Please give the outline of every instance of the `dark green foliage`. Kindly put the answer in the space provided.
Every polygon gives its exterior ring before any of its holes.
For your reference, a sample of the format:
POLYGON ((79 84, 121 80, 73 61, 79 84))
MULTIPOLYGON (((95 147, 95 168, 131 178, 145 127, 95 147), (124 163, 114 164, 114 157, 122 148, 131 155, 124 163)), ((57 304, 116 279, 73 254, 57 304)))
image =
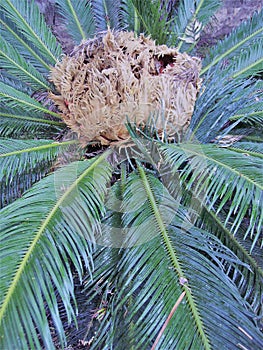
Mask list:
MULTIPOLYGON (((0 205, 0 259, 1 263, 0 288, 0 349, 61 349, 82 345, 92 349, 151 349, 176 303, 181 298, 176 310, 158 342, 156 350, 248 349, 259 350, 263 348, 262 323, 263 262, 262 253, 263 192, 262 119, 262 10, 210 50, 203 62, 202 82, 189 129, 177 143, 155 129, 157 114, 150 117, 147 127, 132 125, 127 115, 127 125, 132 141, 129 147, 118 149, 101 147, 81 149, 75 136, 69 132, 49 97, 49 92, 57 93, 49 80, 49 69, 61 58, 62 48, 41 15, 35 2, 30 0, 0 0, 1 41, 0 56, 0 205)), ((92 37, 108 27, 146 33, 159 43, 173 45, 193 55, 202 30, 221 3, 214 0, 151 0, 147 1, 127 0, 56 0, 56 8, 65 27, 75 44, 92 37)))

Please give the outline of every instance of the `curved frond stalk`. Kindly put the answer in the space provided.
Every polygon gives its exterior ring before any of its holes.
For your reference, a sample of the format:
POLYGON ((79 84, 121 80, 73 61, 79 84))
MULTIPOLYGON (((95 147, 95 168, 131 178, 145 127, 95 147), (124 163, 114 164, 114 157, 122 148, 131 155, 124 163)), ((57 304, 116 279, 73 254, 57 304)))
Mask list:
MULTIPOLYGON (((189 35, 188 34, 189 30, 193 27, 193 25, 197 28, 200 24, 200 28, 205 26, 211 18, 211 17, 221 5, 221 1, 207 0, 200 0, 196 1, 188 0, 184 0, 180 2, 178 10, 178 14, 175 21, 176 25, 175 24, 175 29, 176 33, 179 37, 180 41, 176 45, 180 51, 184 43, 187 43, 189 35)), ((197 42, 200 31, 196 32, 197 38, 196 42, 188 42, 191 44, 196 44, 197 42)))
POLYGON ((1 211, 1 237, 2 251, 1 261, 5 263, 1 273, 1 281, 5 281, 1 286, 1 304, 0 314, 1 336, 0 340, 1 348, 11 348, 26 349, 29 343, 31 348, 42 349, 42 342, 47 349, 55 349, 52 336, 54 327, 49 328, 51 319, 56 330, 61 347, 65 346, 65 336, 61 319, 62 311, 66 316, 69 322, 75 318, 76 312, 71 304, 74 299, 74 286, 70 263, 81 278, 84 263, 90 271, 92 264, 91 252, 93 248, 94 238, 94 231, 97 227, 104 208, 103 202, 107 184, 111 176, 111 167, 105 159, 110 152, 106 152, 98 158, 90 161, 73 163, 45 178, 36 185, 21 198, 1 211), (62 301, 64 310, 58 308, 58 298, 62 301), (24 310, 21 314, 21 305, 24 310))
POLYGON ((261 302, 263 287, 263 258, 261 249, 256 246, 252 252, 250 252, 250 242, 248 243, 244 241, 241 233, 244 228, 240 227, 239 232, 234 236, 227 226, 226 228, 223 223, 227 214, 223 212, 218 215, 214 210, 204 203, 202 203, 198 197, 192 198, 191 193, 190 196, 186 197, 184 204, 188 209, 190 204, 192 213, 191 220, 198 227, 209 232, 218 238, 222 243, 226 247, 237 256, 239 260, 243 262, 242 264, 233 265, 223 259, 220 259, 220 263, 224 266, 224 271, 237 287, 241 296, 250 306, 254 313, 254 319, 260 320, 260 315, 262 315, 263 309, 262 300, 261 302))
POLYGON ((229 36, 222 41, 217 44, 210 52, 210 53, 206 58, 203 63, 203 68, 201 71, 201 75, 207 72, 211 68, 216 65, 220 62, 224 62, 230 59, 234 56, 238 57, 242 51, 248 49, 252 43, 262 36, 263 30, 262 24, 263 20, 263 9, 260 12, 253 15, 252 19, 242 23, 239 27, 234 30, 229 36))
POLYGON ((240 119, 240 122, 241 120, 242 124, 246 124, 249 126, 259 128, 262 126, 263 122, 263 111, 259 111, 257 112, 253 112, 245 115, 241 115, 233 116, 234 117, 229 119, 231 120, 240 119))
POLYGON ((87 39, 91 37, 95 34, 95 27, 94 18, 91 6, 91 1, 87 0, 80 1, 78 0, 56 0, 57 10, 62 16, 62 23, 66 26, 68 33, 71 37, 74 40, 75 44, 79 44, 82 40, 87 39))
POLYGON ((13 107, 17 108, 21 108, 21 110, 31 112, 40 113, 44 113, 60 118, 60 115, 46 108, 40 103, 26 94, 16 89, 1 82, 0 83, 0 96, 2 100, 3 104, 4 102, 7 107, 13 108, 13 107))
MULTIPOLYGON (((14 119, 17 121, 21 121, 21 123, 28 123, 32 122, 32 124, 35 123, 41 127, 45 126, 50 127, 55 126, 53 127, 58 127, 60 128, 65 127, 65 123, 47 119, 43 119, 35 117, 31 117, 27 115, 19 115, 11 112, 7 113, 0 111, 0 123, 2 123, 5 121, 2 119, 6 119, 6 122, 10 124, 9 125, 12 129, 12 125, 10 125, 14 119)), ((1 137, 5 136, 7 135, 3 135, 0 130, 1 137)), ((18 126, 14 126, 13 128, 17 127, 18 126)))
POLYGON ((237 153, 223 148, 219 148, 213 145, 206 145, 182 144, 179 146, 165 146, 161 147, 166 161, 172 165, 175 172, 181 167, 180 172, 181 181, 185 184, 187 190, 189 190, 211 209, 215 208, 217 215, 221 212, 226 204, 230 201, 228 213, 223 226, 230 225, 232 234, 236 234, 245 217, 249 217, 249 224, 244 239, 249 235, 252 240, 251 252, 258 241, 262 246, 263 240, 261 229, 263 222, 263 193, 262 170, 262 161, 257 157, 248 157, 244 154, 239 154, 237 158, 237 153))
MULTIPOLYGON (((186 280, 180 261, 177 256, 176 251, 169 237, 165 222, 164 223, 163 218, 159 210, 159 206, 152 189, 152 185, 149 180, 145 172, 140 165, 138 169, 141 178, 145 193, 151 207, 151 211, 158 226, 158 230, 161 234, 163 240, 172 265, 175 271, 177 272, 179 281, 186 280)), ((186 298, 189 304, 194 321, 199 334, 202 340, 203 345, 205 349, 210 349, 210 346, 208 338, 204 330, 203 322, 202 321, 194 299, 188 286, 182 283, 182 288, 186 294, 186 298)))
POLYGON ((46 74, 50 71, 50 66, 46 63, 44 59, 40 57, 36 51, 30 45, 26 40, 21 34, 17 32, 15 28, 12 28, 11 22, 6 18, 4 16, 4 20, 3 21, 0 17, 0 23, 3 27, 3 30, 0 30, 1 35, 5 38, 6 42, 7 41, 20 52, 23 53, 23 57, 28 61, 32 63, 41 73, 46 74))
POLYGON ((249 97, 250 97, 250 104, 249 104, 244 108, 239 111, 237 115, 236 112, 234 115, 230 117, 230 121, 234 122, 238 120, 240 120, 242 124, 247 124, 252 126, 250 127, 257 127, 261 130, 263 119, 263 108, 262 87, 259 79, 255 79, 253 83, 254 88, 249 97))
POLYGON ((2 38, 0 36, 0 60, 1 68, 6 70, 6 71, 15 76, 17 75, 22 80, 26 83, 28 83, 33 90, 37 90, 41 89, 50 90, 51 88, 51 84, 28 62, 18 53, 18 51, 2 38))
POLYGON ((46 174, 58 156, 67 151, 69 146, 78 142, 76 141, 67 141, 59 143, 47 140, 25 140, 1 139, 0 152, 0 184, 1 188, 0 205, 2 207, 6 205, 18 197, 36 181, 46 174))
POLYGON ((221 66, 221 79, 228 79, 245 78, 257 76, 261 76, 260 75, 262 71, 263 59, 263 39, 259 39, 250 43, 249 47, 245 49, 241 50, 238 56, 233 57, 232 59, 227 62, 224 62, 224 66, 221 61, 218 66, 221 66))
POLYGON ((42 15, 40 12, 38 7, 34 1, 20 0, 6 0, 1 3, 1 8, 4 13, 16 26, 19 31, 27 38, 41 54, 43 59, 48 63, 54 65, 62 54, 62 50, 60 45, 53 34, 46 24, 42 15))

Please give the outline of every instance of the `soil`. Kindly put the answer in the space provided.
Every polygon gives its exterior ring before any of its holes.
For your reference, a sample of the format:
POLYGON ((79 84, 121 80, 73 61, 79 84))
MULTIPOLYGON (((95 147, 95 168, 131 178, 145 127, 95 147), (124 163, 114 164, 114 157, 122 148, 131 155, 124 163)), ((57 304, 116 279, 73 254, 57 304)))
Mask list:
POLYGON ((202 37, 202 41, 209 46, 213 45, 219 40, 223 38, 231 32, 235 27, 239 26, 241 22, 250 18, 254 13, 262 8, 263 4, 263 0, 224 0, 223 5, 218 11, 215 15, 211 22, 204 31, 202 37))
MULTIPOLYGON (((207 26, 202 35, 200 44, 203 46, 211 46, 228 34, 243 21, 250 18, 254 12, 260 10, 263 5, 263 0, 223 0, 223 4, 214 17, 209 25, 207 26)), ((40 8, 40 10, 45 16, 47 23, 52 26, 52 28, 62 45, 65 52, 70 52, 73 48, 73 44, 66 32, 66 28, 61 25, 60 18, 55 9, 55 0, 36 0, 40 8)))

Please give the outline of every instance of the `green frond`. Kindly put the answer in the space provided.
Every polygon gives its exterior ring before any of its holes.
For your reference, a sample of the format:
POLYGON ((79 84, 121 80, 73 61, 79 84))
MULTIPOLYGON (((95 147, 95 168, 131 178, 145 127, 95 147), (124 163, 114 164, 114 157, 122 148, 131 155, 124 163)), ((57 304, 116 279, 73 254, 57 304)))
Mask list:
MULTIPOLYGON (((140 350, 262 349, 263 235, 263 211, 262 78, 263 14, 262 10, 211 49, 202 64, 202 82, 188 130, 182 137, 181 143, 174 143, 165 135, 165 124, 160 128, 157 122, 158 114, 152 113, 145 125, 139 126, 127 119, 126 126, 131 138, 129 145, 117 150, 98 145, 94 148, 80 148, 77 140, 54 142, 68 139, 64 134, 67 128, 47 94, 54 87, 49 82, 50 68, 61 59, 62 49, 39 10, 35 0, 0 0, 0 208, 0 349, 60 350, 78 347, 80 338, 89 349, 140 350)), ((63 26, 76 44, 110 28, 117 30, 127 30, 148 35, 158 43, 178 47, 180 51, 193 52, 204 28, 222 2, 213 0, 52 0, 63 26)))
POLYGON ((234 116, 229 119, 234 121, 238 119, 239 119, 242 121, 243 125, 244 123, 252 126, 256 126, 261 127, 263 123, 263 111, 261 110, 262 111, 250 112, 252 113, 234 115, 234 116))
MULTIPOLYGON (((223 219, 218 217, 217 215, 202 203, 203 210, 201 216, 199 216, 200 227, 211 232, 229 249, 245 264, 243 265, 232 266, 226 261, 220 260, 224 266, 226 273, 237 287, 242 298, 249 304, 255 315, 254 318, 260 322, 260 317, 263 311, 262 298, 263 287, 262 283, 263 275, 263 265, 262 250, 257 247, 249 254, 250 244, 243 240, 242 233, 237 233, 234 237, 232 234, 222 223, 223 219), (259 262, 261 259, 261 265, 259 262)), ((200 201, 197 205, 201 205, 200 201)), ((241 227, 238 231, 242 231, 241 227)))
POLYGON ((66 30, 73 40, 74 40, 75 44, 79 44, 82 40, 87 39, 94 36, 95 32, 95 27, 94 18, 91 6, 91 1, 83 0, 84 1, 72 0, 56 0, 56 4, 58 12, 62 17, 62 23, 66 26, 66 30))
POLYGON ((120 6, 120 12, 119 16, 120 20, 120 28, 125 30, 137 32, 138 26, 139 25, 138 21, 138 17, 136 14, 134 6, 132 0, 122 0, 120 6))
POLYGON ((96 27, 97 31, 103 31, 107 30, 108 27, 115 29, 119 29, 120 27, 120 14, 121 10, 120 6, 121 0, 91 0, 91 5, 94 15, 96 27))
POLYGON ((262 143, 262 127, 258 128, 245 127, 247 126, 245 125, 246 126, 242 128, 238 128, 232 131, 235 131, 235 134, 240 135, 244 135, 243 139, 242 137, 242 142, 247 141, 245 142, 262 143))
POLYGON ((76 141, 67 141, 59 143, 48 140, 25 140, 5 139, 1 139, 0 150, 0 184, 1 190, 0 201, 1 207, 6 205, 18 197, 35 182, 45 175, 46 175, 50 168, 54 163, 58 156, 67 151, 68 147, 73 144, 76 144, 76 141))
POLYGON ((212 77, 207 76, 203 83, 202 91, 200 92, 195 105, 195 109, 191 121, 189 130, 185 138, 192 140, 196 139, 201 142, 209 142, 219 135, 220 131, 229 120, 231 120, 231 117, 239 113, 246 108, 252 105, 251 97, 257 87, 251 81, 247 80, 243 81, 237 80, 233 80, 225 82, 220 78, 221 71, 219 68, 213 75, 212 77))
POLYGON ((18 77, 24 82, 30 85, 33 90, 37 90, 41 89, 50 90, 52 85, 44 78, 42 74, 37 71, 34 67, 21 56, 17 50, 1 37, 0 38, 0 60, 1 68, 4 69, 11 74, 18 77))
POLYGON ((245 78, 251 76, 256 76, 262 74, 263 58, 263 39, 258 40, 250 45, 248 50, 241 51, 239 56, 234 58, 231 63, 231 66, 228 72, 234 78, 245 78))
MULTIPOLYGON (((33 94, 31 87, 19 79, 19 77, 12 76, 11 74, 4 70, 1 70, 0 73, 0 84, 1 82, 5 85, 9 86, 18 90, 30 96, 33 94)), ((1 102, 3 105, 2 101, 1 102)))
POLYGON ((134 27, 134 31, 138 34, 142 32, 154 39, 158 44, 162 44, 166 43, 170 33, 170 25, 168 19, 168 13, 166 13, 164 9, 161 8, 161 4, 160 0, 151 1, 147 3, 139 0, 131 0, 134 7, 135 14, 134 21, 135 19, 134 27))
POLYGON ((1 2, 0 10, 14 23, 17 28, 19 33, 29 41, 30 41, 35 48, 39 53, 43 60, 45 60, 49 65, 54 65, 60 57, 62 53, 62 50, 60 45, 53 34, 46 24, 42 15, 35 1, 19 0, 6 0, 1 2))
POLYGON ((181 182, 185 184, 187 190, 191 191, 194 196, 196 196, 218 214, 225 208, 225 205, 229 205, 228 214, 223 225, 230 225, 232 234, 236 234, 245 217, 249 222, 244 239, 249 236, 252 240, 251 251, 257 243, 263 247, 263 239, 261 229, 263 222, 263 193, 262 170, 262 161, 257 157, 247 156, 228 149, 220 148, 213 145, 182 144, 179 146, 163 146, 162 148, 165 160, 170 163, 176 172, 181 166, 180 175, 181 182))
POLYGON ((221 5, 221 1, 207 0, 200 0, 196 1, 188 0, 184 0, 180 2, 178 9, 178 14, 175 21, 175 31, 180 40, 176 44, 179 50, 185 51, 186 47, 187 46, 183 43, 187 43, 189 35, 188 34, 189 30, 194 26, 198 30, 195 34, 197 35, 196 42, 189 42, 189 44, 196 44, 198 39, 200 35, 200 31, 208 22, 211 18, 211 17, 221 5))
POLYGON ((233 115, 230 119, 232 121, 241 120, 243 124, 244 123, 248 124, 261 126, 263 121, 263 99, 261 95, 261 90, 256 87, 255 92, 251 97, 251 104, 245 108, 241 110, 239 114, 237 114, 233 115))
POLYGON ((242 154, 247 154, 248 156, 252 155, 256 157, 263 158, 263 143, 251 142, 247 142, 241 141, 243 142, 237 142, 235 143, 228 149, 233 150, 234 147, 234 151, 244 153, 242 154))
POLYGON ((203 68, 200 74, 203 74, 211 68, 221 62, 226 62, 234 56, 238 57, 243 50, 249 50, 251 44, 257 40, 262 37, 263 29, 262 25, 263 19, 263 9, 259 12, 254 14, 252 18, 242 23, 227 37, 223 40, 216 44, 216 46, 212 49, 203 62, 203 68))
POLYGON ((43 114, 44 113, 60 118, 60 115, 46 108, 40 103, 26 94, 16 89, 1 82, 0 83, 0 96, 2 100, 2 101, 7 107, 14 108, 21 108, 22 111, 27 111, 31 113, 39 113, 43 114))
MULTIPOLYGON (((244 303, 236 287, 225 274, 220 260, 224 259, 232 266, 241 262, 212 235, 202 229, 195 229, 183 211, 167 192, 158 180, 145 172, 143 168, 139 168, 139 173, 130 175, 124 185, 125 189, 122 206, 123 218, 123 238, 135 243, 140 237, 140 244, 121 249, 103 248, 98 251, 95 262, 94 280, 85 282, 87 294, 105 302, 100 306, 101 316, 99 327, 91 343, 91 349, 96 349, 100 346, 118 350, 126 348, 137 350, 150 349, 179 297, 183 294, 183 298, 166 328, 156 348, 171 349, 218 349, 224 347, 231 349, 239 344, 245 347, 259 349, 262 344, 261 336, 250 319, 251 314, 249 310, 243 311, 244 303), (178 208, 176 214, 174 208, 178 208)), ((88 334, 88 339, 92 338, 93 334, 88 334)))
POLYGON ((36 132, 38 133, 38 137, 45 135, 48 137, 52 137, 64 128, 65 128, 65 124, 62 122, 46 119, 43 117, 39 117, 35 114, 25 112, 15 108, 8 108, 0 104, 0 137, 25 138, 27 137, 32 138, 36 136, 36 132))
POLYGON ((72 304, 74 300, 74 287, 72 269, 76 270, 80 278, 85 265, 90 270, 92 266, 91 253, 94 241, 94 231, 97 227, 103 208, 103 202, 107 184, 111 176, 111 167, 105 159, 109 153, 107 152, 98 158, 90 161, 75 162, 58 171, 42 180, 21 198, 1 211, 1 261, 3 265, 1 271, 0 306, 0 343, 2 349, 25 349, 29 347, 33 349, 55 349, 53 338, 55 330, 59 343, 63 349, 66 342, 61 318, 64 313, 69 322, 75 319, 76 311, 72 304), (63 307, 58 305, 58 301, 62 301, 63 307))
POLYGON ((3 38, 20 52, 27 61, 34 65, 40 73, 47 75, 50 71, 50 67, 42 57, 36 52, 35 48, 33 48, 31 43, 21 34, 15 26, 4 14, 0 12, 1 17, 0 18, 0 33, 3 38))

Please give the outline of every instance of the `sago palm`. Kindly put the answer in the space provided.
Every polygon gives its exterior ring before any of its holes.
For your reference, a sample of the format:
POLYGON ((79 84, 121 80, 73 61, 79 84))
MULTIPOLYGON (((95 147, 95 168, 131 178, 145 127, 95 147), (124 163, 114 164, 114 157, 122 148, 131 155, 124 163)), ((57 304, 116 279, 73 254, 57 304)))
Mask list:
POLYGON ((87 349, 228 349, 262 350, 262 312, 263 270, 262 247, 263 197, 262 186, 262 113, 263 15, 260 11, 214 47, 206 50, 208 55, 200 61, 196 49, 200 34, 219 6, 219 2, 212 0, 152 1, 130 0, 56 0, 56 10, 75 47, 73 51, 63 56, 63 49, 32 0, 1 0, 0 165, 1 206, 0 349, 63 349, 69 344, 87 349))

